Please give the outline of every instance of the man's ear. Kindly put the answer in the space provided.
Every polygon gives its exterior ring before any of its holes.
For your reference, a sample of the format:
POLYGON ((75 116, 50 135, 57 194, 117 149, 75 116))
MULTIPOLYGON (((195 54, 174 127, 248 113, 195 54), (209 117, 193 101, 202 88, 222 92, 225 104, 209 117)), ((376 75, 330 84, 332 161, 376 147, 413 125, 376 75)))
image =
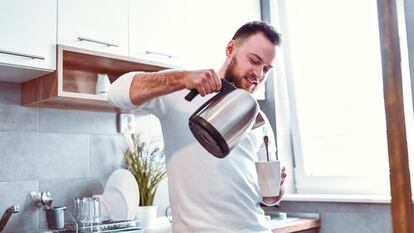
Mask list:
POLYGON ((226 47, 226 55, 227 57, 231 56, 236 46, 236 44, 235 40, 231 40, 231 42, 230 40, 226 47))

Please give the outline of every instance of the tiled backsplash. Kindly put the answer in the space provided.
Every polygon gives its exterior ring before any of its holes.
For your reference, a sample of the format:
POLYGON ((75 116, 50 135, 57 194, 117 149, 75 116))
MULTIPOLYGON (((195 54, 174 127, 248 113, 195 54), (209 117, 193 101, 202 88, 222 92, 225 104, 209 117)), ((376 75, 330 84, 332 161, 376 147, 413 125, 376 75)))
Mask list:
POLYGON ((123 137, 116 131, 116 113, 110 113, 79 111, 35 108, 21 106, 20 101, 21 90, 19 84, 0 82, 0 215, 13 204, 20 204, 20 212, 13 215, 5 228, 5 232, 34 232, 37 228, 46 226, 44 212, 33 205, 29 196, 30 191, 50 191, 55 199, 54 206, 66 205, 70 207, 71 199, 78 196, 88 196, 93 194, 102 193, 106 180, 112 171, 120 167, 122 160, 122 152, 126 147, 123 137))

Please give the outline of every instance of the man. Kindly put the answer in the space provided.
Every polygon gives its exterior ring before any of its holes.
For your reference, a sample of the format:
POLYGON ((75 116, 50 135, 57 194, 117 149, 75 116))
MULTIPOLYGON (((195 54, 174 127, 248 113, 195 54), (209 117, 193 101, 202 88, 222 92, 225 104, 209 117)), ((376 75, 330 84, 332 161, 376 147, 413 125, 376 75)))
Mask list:
MULTIPOLYGON (((169 70, 155 73, 133 72, 125 74, 112 84, 109 91, 109 98, 113 103, 122 108, 136 108, 153 114, 159 118, 163 133, 165 147, 170 201, 173 217, 173 231, 178 233, 195 232, 209 233, 240 232, 258 233, 270 232, 269 225, 260 206, 261 201, 267 205, 277 204, 283 193, 283 187, 280 196, 270 197, 261 197, 255 167, 255 161, 262 160, 266 157, 264 152, 263 137, 267 135, 270 139, 270 151, 274 155, 275 150, 273 133, 267 119, 265 125, 251 131, 241 143, 231 151, 229 155, 223 159, 219 159, 210 154, 196 141, 188 127, 188 120, 192 113, 215 93, 221 90, 221 82, 220 77, 232 82, 238 87, 252 93, 260 83, 264 81, 267 73, 272 67, 271 65, 276 53, 276 47, 279 43, 279 35, 272 27, 263 22, 254 21, 243 25, 235 34, 233 38, 226 47, 226 58, 222 66, 217 73, 211 69, 192 71, 185 71, 169 70), (197 89, 202 97, 197 97, 191 102, 184 101, 184 96, 192 89, 197 89)), ((280 179, 282 184, 286 176, 284 168, 280 179)))

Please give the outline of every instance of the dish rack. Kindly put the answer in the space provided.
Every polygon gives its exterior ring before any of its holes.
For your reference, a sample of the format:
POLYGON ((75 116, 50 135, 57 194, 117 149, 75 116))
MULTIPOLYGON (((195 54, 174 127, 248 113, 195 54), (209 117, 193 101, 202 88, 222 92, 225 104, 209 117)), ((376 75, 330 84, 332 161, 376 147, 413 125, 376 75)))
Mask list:
POLYGON ((123 220, 119 221, 107 220, 103 221, 101 224, 90 226, 79 226, 71 214, 67 212, 72 222, 65 224, 65 228, 60 230, 53 230, 52 233, 119 233, 143 233, 144 231, 141 226, 141 220, 138 219, 134 220, 123 220))

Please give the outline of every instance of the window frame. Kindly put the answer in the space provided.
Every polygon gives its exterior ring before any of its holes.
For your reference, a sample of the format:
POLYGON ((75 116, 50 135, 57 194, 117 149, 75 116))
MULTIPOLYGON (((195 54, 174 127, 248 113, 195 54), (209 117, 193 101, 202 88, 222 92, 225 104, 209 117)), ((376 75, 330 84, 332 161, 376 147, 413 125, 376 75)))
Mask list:
MULTIPOLYGON (((278 79, 282 78, 286 79, 287 84, 290 112, 289 110, 290 119, 291 135, 292 141, 291 141, 294 171, 294 189, 296 193, 327 194, 360 194, 375 195, 382 194, 389 195, 389 178, 387 174, 379 177, 345 176, 307 176, 305 173, 305 167, 300 138, 300 130, 297 117, 295 93, 292 82, 288 80, 292 78, 292 68, 289 63, 290 59, 289 48, 289 41, 283 40, 282 52, 278 54, 279 58, 284 61, 277 65, 283 65, 284 69, 279 69, 275 71, 275 75, 278 79)), ((272 24, 282 32, 286 32, 287 25, 284 23, 286 16, 283 10, 279 10, 284 8, 284 0, 270 1, 270 11, 271 19, 272 24)), ((401 1, 399 1, 399 17, 404 14, 404 10, 401 6, 401 1)), ((400 34, 405 35, 405 27, 404 30, 400 30, 400 34)), ((402 43, 401 48, 406 49, 406 44, 402 43)), ((399 21, 404 21, 400 17, 399 21)), ((407 37, 399 36, 404 39, 407 37)), ((289 37, 286 34, 284 38, 289 37)), ((281 90, 275 90, 276 93, 281 90)), ((279 108, 276 105, 276 110, 279 108)), ((401 26, 406 24, 399 24, 401 26)), ((408 73, 408 78, 410 77, 408 73)))

